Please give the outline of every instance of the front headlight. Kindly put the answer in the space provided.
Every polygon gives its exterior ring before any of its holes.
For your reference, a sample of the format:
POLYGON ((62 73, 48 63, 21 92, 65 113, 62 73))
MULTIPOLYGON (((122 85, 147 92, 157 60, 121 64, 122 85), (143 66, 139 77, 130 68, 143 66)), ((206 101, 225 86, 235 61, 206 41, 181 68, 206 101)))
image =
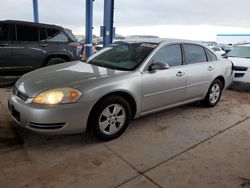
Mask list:
POLYGON ((81 97, 82 93, 78 90, 71 88, 60 88, 56 89, 53 89, 43 92, 36 96, 33 100, 34 103, 41 104, 60 104, 73 103, 75 102, 81 97))

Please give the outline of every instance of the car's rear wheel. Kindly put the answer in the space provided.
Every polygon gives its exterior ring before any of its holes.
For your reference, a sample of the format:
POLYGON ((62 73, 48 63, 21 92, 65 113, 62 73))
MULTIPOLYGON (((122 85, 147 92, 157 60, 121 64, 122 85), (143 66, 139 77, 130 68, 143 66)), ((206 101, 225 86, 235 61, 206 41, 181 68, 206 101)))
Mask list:
POLYGON ((209 89, 205 99, 201 102, 206 106, 209 107, 213 107, 217 105, 221 97, 222 92, 223 88, 222 84, 220 80, 216 79, 211 85, 209 89))
POLYGON ((48 61, 47 66, 49 66, 54 65, 66 62, 66 60, 61 58, 52 58, 48 61))
POLYGON ((127 128, 129 124, 131 117, 131 111, 129 103, 123 98, 119 96, 108 96, 99 102, 94 108, 90 116, 90 118, 89 125, 94 134, 96 138, 104 141, 108 141, 116 138, 123 134, 123 133, 127 128))

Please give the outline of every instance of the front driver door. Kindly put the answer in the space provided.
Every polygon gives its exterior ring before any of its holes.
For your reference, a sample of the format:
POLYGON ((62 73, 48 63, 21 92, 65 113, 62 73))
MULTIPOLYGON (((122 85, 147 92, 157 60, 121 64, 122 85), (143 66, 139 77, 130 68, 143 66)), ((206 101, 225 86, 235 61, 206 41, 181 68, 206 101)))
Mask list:
POLYGON ((169 69, 161 70, 150 71, 150 70, 146 71, 142 74, 143 88, 143 96, 142 107, 143 113, 145 113, 181 103, 185 100, 185 94, 187 81, 186 74, 186 68, 183 64, 182 52, 180 44, 173 44, 164 47, 159 50, 153 58, 152 62, 155 63, 159 62, 166 63, 171 67, 169 69))

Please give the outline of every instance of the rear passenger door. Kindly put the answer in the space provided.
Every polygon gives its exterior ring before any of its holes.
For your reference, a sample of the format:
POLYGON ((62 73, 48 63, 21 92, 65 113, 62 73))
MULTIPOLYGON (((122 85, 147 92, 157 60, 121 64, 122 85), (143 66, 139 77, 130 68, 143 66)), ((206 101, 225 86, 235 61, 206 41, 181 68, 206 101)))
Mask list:
POLYGON ((22 74, 31 70, 41 67, 42 63, 44 59, 45 53, 41 46, 39 44, 39 35, 38 28, 37 26, 27 25, 16 24, 15 29, 15 40, 13 43, 13 49, 12 54, 13 52, 12 61, 13 67, 20 73, 18 74, 22 74))
POLYGON ((2 75, 8 71, 10 71, 11 67, 11 39, 10 41, 11 33, 11 25, 6 23, 0 23, 0 69, 1 75, 2 75))
POLYGON ((202 98, 207 91, 211 83, 212 82, 214 69, 213 62, 209 61, 204 47, 194 44, 183 44, 183 48, 184 52, 185 62, 187 70, 187 84, 186 97, 185 97, 187 101, 189 100, 198 99, 202 98))

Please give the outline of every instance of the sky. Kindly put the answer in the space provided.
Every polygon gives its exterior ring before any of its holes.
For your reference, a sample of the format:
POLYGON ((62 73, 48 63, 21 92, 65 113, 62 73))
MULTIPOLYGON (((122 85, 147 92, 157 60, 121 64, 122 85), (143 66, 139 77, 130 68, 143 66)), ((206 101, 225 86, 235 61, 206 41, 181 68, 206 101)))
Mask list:
MULTIPOLYGON (((166 38, 178 38, 196 40, 200 40, 215 41, 217 34, 250 34, 250 13, 249 9, 250 5, 250 0, 162 0, 115 0, 115 7, 114 24, 117 33, 125 36, 142 34, 155 35, 166 38)), ((59 25, 71 29, 76 34, 85 34, 85 0, 38 0, 39 4, 39 12, 40 22, 59 25)), ((32 0, 1 0, 0 13, 0 20, 11 19, 33 21, 32 0)), ((104 0, 94 0, 94 34, 99 35, 101 26, 103 22, 103 4, 104 0)))

